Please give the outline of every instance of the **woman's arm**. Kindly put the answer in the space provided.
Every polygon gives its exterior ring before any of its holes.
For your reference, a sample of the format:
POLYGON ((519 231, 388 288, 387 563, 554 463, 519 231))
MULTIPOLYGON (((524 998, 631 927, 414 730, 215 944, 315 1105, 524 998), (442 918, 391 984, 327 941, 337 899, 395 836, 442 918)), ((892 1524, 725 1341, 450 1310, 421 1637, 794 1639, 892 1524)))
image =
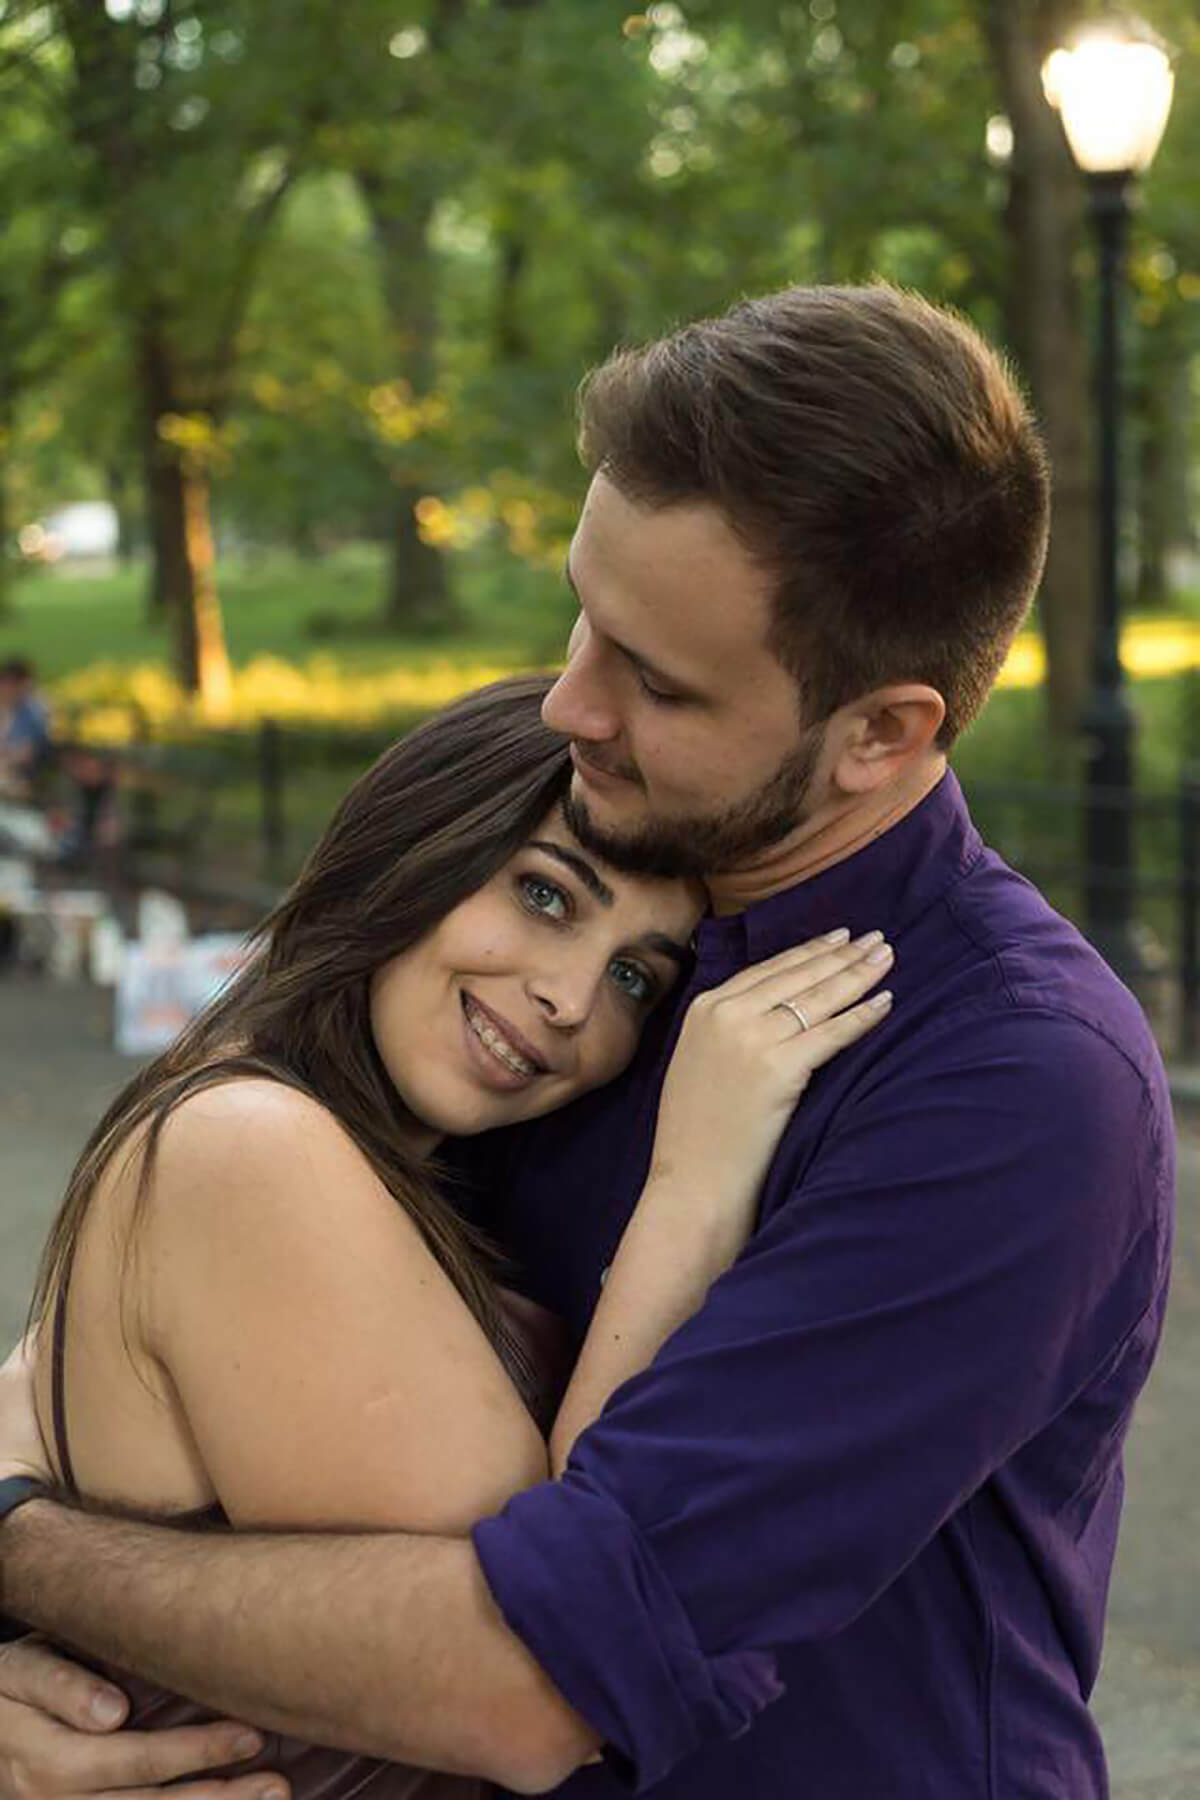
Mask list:
POLYGON ((814 1070, 888 1016, 890 994, 857 1005, 890 967, 891 952, 876 933, 849 945, 840 931, 750 968, 692 1002, 664 1087, 648 1183, 621 1240, 550 1440, 552 1474, 562 1473, 575 1440, 600 1413, 615 1388, 647 1366, 669 1336, 699 1309, 712 1283, 733 1263, 753 1229, 759 1189, 780 1135, 814 1070), (809 1029, 781 1005, 785 1000, 799 1004, 809 1029))
POLYGON ((545 1446, 496 1354, 409 1217, 374 1175, 354 1144, 324 1108, 279 1084, 251 1079, 208 1090, 185 1101, 166 1122, 155 1163, 151 1201, 135 1239, 132 1265, 139 1345, 165 1372, 217 1497, 235 1526, 398 1529, 456 1534, 547 1473, 545 1446))

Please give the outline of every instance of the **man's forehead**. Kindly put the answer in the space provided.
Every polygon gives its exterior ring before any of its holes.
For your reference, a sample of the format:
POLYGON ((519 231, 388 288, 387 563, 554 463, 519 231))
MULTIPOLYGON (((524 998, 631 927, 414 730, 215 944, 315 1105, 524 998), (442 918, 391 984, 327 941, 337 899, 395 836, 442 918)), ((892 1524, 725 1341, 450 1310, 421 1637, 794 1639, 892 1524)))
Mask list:
MULTIPOLYGON (((629 500, 606 477, 595 477, 568 555, 568 578, 592 625, 611 635, 633 634, 654 640, 664 655, 669 645, 679 653, 749 654, 765 648, 769 619, 770 579, 750 556, 714 505, 694 503, 654 509, 629 500)), ((652 656, 650 641, 628 646, 652 656)))

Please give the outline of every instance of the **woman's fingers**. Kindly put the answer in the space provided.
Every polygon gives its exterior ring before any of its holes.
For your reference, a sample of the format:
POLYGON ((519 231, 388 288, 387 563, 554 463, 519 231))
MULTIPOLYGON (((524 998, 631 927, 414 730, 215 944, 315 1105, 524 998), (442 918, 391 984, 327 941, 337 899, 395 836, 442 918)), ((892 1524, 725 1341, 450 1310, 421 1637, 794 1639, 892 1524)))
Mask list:
POLYGON ((850 932, 842 928, 788 949, 770 958, 751 964, 713 990, 714 998, 735 998, 752 990, 762 981, 781 971, 801 969, 806 964, 850 943, 850 932))
POLYGON ((729 1004, 748 1014, 768 1019, 788 1036, 790 1027, 799 1028, 799 1019, 791 1011, 797 1008, 810 1028, 860 1000, 887 975, 894 961, 893 949, 874 935, 837 951, 816 957, 797 967, 783 967, 729 1004))
POLYGON ((808 958, 794 966, 784 965, 761 978, 745 995, 746 1001, 759 1001, 768 1006, 774 1003, 780 994, 810 995, 829 979, 869 964, 871 958, 887 948, 881 933, 872 932, 843 946, 808 958))
POLYGON ((796 1030, 790 1039, 779 1045, 777 1053, 781 1060, 790 1062, 794 1056, 800 1078, 820 1067, 841 1051, 862 1037, 888 1017, 895 999, 888 989, 836 1014, 808 1031, 796 1030))
POLYGON ((799 1008, 810 1029, 860 1001, 888 975, 894 963, 894 953, 889 945, 878 945, 845 967, 831 969, 809 985, 784 992, 785 981, 781 977, 777 985, 760 993, 756 1000, 780 1023, 787 1024, 792 1007, 799 1008), (785 1001, 790 1005, 779 1012, 785 1001))

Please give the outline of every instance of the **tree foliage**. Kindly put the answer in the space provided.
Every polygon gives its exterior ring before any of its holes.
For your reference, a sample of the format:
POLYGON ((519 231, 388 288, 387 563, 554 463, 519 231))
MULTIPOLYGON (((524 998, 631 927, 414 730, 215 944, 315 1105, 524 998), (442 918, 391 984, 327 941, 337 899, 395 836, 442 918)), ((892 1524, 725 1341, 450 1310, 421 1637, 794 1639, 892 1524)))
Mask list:
MULTIPOLYGON (((1043 51, 1075 15, 1062 0, 667 0, 628 12, 573 0, 313 0, 10 0, 0 6, 1 200, 8 220, 0 261, 0 453, 17 519, 60 483, 85 477, 142 516, 181 677, 203 687, 206 644, 219 664, 219 616, 206 508, 212 488, 220 541, 286 540, 308 554, 351 535, 387 540, 393 563, 381 610, 402 631, 453 619, 449 556, 490 536, 534 563, 558 558, 580 490, 569 399, 582 372, 609 349, 774 284, 890 277, 964 308, 1016 356, 1044 417, 1058 473, 1058 525, 1044 599, 1052 713, 1064 739, 1074 724, 1090 632, 1092 500, 1088 438, 1091 259, 1079 182, 1036 80, 1043 51)), ((1179 55, 1176 111, 1137 222, 1131 261, 1130 549, 1143 602, 1162 598, 1169 551, 1192 531, 1187 469, 1195 431, 1188 373, 1200 347, 1200 233, 1192 193, 1200 140, 1200 28, 1189 0, 1153 0, 1154 22, 1179 55)))

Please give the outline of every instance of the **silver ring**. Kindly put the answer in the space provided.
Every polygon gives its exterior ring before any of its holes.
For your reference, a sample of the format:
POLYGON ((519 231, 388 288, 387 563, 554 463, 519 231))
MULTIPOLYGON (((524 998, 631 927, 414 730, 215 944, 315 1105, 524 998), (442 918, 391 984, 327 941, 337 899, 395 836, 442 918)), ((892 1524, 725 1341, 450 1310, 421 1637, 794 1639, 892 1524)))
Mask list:
POLYGON ((774 1006, 771 1010, 787 1010, 793 1015, 802 1031, 808 1031, 811 1027, 811 1023, 803 1011, 795 1002, 785 999, 774 1006))

